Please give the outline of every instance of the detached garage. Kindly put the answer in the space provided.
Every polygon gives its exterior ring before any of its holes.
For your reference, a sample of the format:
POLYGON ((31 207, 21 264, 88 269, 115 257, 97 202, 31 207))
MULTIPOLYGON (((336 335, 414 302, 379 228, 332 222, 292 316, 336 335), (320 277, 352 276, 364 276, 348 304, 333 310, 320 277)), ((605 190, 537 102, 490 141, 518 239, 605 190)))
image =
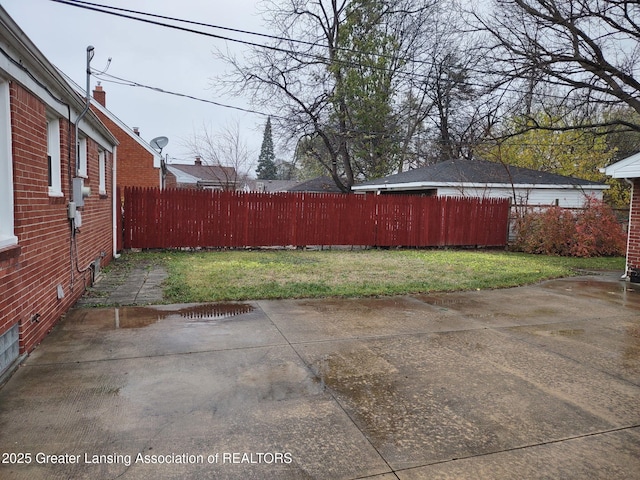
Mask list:
POLYGON ((636 283, 640 283, 640 152, 600 170, 605 174, 614 178, 623 179, 630 183, 632 187, 631 196, 627 248, 626 269, 625 276, 629 278, 636 283))
POLYGON ((587 180, 476 159, 456 159, 442 162, 359 184, 352 187, 353 191, 359 193, 370 192, 380 194, 416 194, 430 196, 474 197, 487 198, 510 198, 513 207, 534 207, 555 205, 565 208, 582 208, 587 196, 601 200, 604 190, 609 189, 607 185, 587 180))

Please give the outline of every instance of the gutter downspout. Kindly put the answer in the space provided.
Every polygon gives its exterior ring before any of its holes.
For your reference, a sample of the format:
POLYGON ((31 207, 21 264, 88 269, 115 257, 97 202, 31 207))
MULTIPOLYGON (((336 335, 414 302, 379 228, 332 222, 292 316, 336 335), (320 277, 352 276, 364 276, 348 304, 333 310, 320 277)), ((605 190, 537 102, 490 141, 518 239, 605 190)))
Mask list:
MULTIPOLYGON (((628 224, 627 243, 626 247, 625 268, 624 274, 622 275, 621 280, 629 280, 629 266, 628 262, 630 242, 631 238, 631 225, 633 205, 633 201, 630 202, 628 224)), ((624 181, 630 185, 631 185, 631 191, 630 196, 633 200, 634 190, 634 183, 628 178, 624 178, 624 181)))
POLYGON ((117 196, 117 146, 114 146, 112 156, 112 180, 113 214, 113 258, 117 259, 121 256, 117 252, 117 242, 118 236, 123 232, 118 232, 118 217, 122 214, 120 210, 121 200, 117 196))
MULTIPOLYGON (((80 159, 79 124, 89 111, 91 99, 90 92, 90 75, 91 77, 90 63, 94 55, 94 47, 90 45, 87 49, 86 84, 87 82, 86 100, 85 107, 75 120, 75 174, 77 177, 80 167, 80 159)), ((71 205, 75 204, 75 193, 73 190, 73 182, 70 194, 73 201, 69 203, 69 217, 71 232, 71 255, 75 254, 75 266, 78 273, 83 274, 92 268, 91 262, 87 267, 81 269, 79 265, 78 241, 77 237, 75 217, 71 213, 71 205)), ((74 282, 73 259, 72 257, 71 276, 71 288, 73 291, 74 282)))

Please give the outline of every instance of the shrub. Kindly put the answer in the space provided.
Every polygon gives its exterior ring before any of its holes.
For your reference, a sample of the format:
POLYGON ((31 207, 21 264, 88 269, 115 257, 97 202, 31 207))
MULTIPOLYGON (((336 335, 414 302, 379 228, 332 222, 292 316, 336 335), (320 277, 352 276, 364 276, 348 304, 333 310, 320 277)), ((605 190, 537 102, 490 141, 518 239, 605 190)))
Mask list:
POLYGON ((621 226, 618 222, 612 209, 602 201, 592 198, 588 198, 583 209, 575 213, 569 210, 558 207, 550 207, 542 211, 534 212, 528 212, 518 219, 515 226, 516 230, 516 236, 513 247, 517 250, 529 253, 552 255, 581 257, 614 256, 624 255, 626 245, 624 233, 621 226))
POLYGON ((592 198, 587 198, 584 210, 576 217, 576 232, 571 254, 578 257, 611 256, 624 255, 626 247, 626 236, 613 211, 606 203, 592 198))
POLYGON ((516 240, 514 245, 516 249, 528 253, 568 256, 571 250, 573 237, 575 232, 575 220, 571 211, 557 207, 551 207, 542 211, 536 212, 529 212, 519 219, 516 225, 516 240))

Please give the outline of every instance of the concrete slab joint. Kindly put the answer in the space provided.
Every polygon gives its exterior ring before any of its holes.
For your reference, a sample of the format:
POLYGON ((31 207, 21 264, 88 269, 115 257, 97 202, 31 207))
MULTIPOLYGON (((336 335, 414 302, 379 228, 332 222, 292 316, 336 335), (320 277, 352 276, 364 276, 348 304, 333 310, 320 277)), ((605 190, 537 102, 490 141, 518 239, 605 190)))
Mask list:
MULTIPOLYGON (((5 480, 64 478, 149 478, 372 479, 381 480, 539 478, 585 479, 640 479, 640 289, 612 278, 591 276, 511 289, 359 299, 287 300, 73 309, 0 391, 0 450, 7 461, 0 462, 0 478, 5 480)), ((138 301, 150 282, 160 282, 162 275, 150 272, 133 295, 138 301)))

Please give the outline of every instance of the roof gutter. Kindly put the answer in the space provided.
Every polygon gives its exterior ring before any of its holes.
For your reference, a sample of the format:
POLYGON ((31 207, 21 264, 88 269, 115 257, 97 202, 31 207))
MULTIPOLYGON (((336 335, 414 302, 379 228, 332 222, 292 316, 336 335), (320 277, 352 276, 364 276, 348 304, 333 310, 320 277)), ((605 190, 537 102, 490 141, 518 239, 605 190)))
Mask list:
MULTIPOLYGON (((631 225, 633 205, 630 205, 629 211, 628 224, 627 243, 626 247, 625 268, 624 274, 621 276, 621 280, 629 280, 629 267, 628 262, 629 254, 629 250, 631 242, 631 225)), ((631 186, 631 191, 630 198, 633 198, 634 190, 634 182, 627 178, 623 180, 631 186)))
POLYGON ((403 183, 387 184, 357 185, 352 186, 352 190, 356 191, 407 190, 412 190, 420 188, 434 188, 441 187, 464 188, 507 188, 511 189, 512 187, 529 189, 533 188, 546 189, 568 188, 583 189, 605 190, 611 188, 607 185, 603 184, 591 184, 587 185, 571 184, 529 184, 489 183, 467 182, 407 182, 403 183))

